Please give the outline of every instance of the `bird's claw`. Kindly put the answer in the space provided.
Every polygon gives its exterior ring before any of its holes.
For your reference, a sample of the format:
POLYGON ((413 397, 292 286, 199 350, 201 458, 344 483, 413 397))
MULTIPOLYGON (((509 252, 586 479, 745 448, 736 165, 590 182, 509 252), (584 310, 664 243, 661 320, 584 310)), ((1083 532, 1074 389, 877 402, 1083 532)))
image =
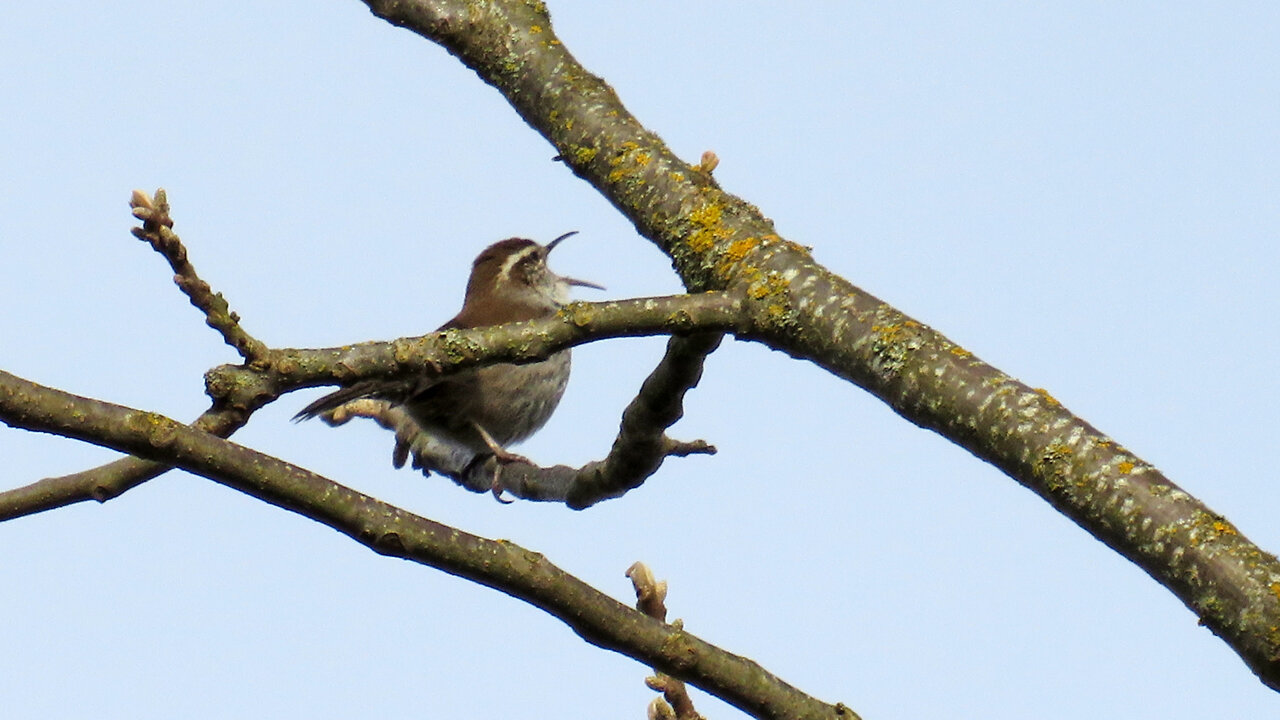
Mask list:
POLYGON ((522 463, 533 466, 532 462, 523 456, 502 450, 494 453, 495 465, 491 488, 491 492, 496 500, 503 504, 511 504, 515 501, 502 498, 505 487, 501 484, 501 476, 504 466, 511 463, 522 463))

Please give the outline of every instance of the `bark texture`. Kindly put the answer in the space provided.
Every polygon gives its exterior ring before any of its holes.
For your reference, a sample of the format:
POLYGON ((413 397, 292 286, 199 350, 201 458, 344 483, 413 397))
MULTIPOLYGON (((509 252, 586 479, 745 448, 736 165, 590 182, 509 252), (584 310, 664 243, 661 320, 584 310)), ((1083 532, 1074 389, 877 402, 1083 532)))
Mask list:
POLYGON ((549 140, 572 171, 594 186, 634 223, 638 231, 668 254, 689 291, 726 290, 741 294, 748 328, 736 334, 810 361, 878 396, 909 421, 942 434, 1037 493, 1093 535, 1138 565, 1180 598, 1204 624, 1230 644, 1265 684, 1280 690, 1280 564, 1222 518, 1122 446, 1067 410, 1044 390, 1032 388, 990 366, 939 333, 891 307, 817 264, 805 248, 781 238, 755 206, 722 190, 704 167, 687 165, 627 111, 609 85, 582 67, 553 33, 545 5, 532 1, 364 0, 376 15, 440 44, 501 92, 528 124, 549 140))

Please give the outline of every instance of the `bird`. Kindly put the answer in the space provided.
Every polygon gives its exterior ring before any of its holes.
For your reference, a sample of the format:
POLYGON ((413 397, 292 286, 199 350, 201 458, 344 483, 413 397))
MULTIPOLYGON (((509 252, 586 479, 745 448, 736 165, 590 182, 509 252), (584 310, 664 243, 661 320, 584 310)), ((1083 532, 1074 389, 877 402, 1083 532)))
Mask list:
MULTIPOLYGON (((441 377, 433 373, 400 379, 374 379, 359 381, 322 397, 306 406, 293 418, 297 421, 318 417, 331 425, 339 425, 356 416, 370 417, 397 433, 393 464, 400 468, 411 454, 415 466, 427 475, 435 471, 476 492, 492 491, 501 500, 499 478, 503 464, 530 461, 505 449, 510 445, 521 442, 542 428, 557 408, 570 375, 570 351, 565 348, 540 361, 522 364, 502 363, 470 368, 441 377)), ((547 266, 548 255, 558 244, 578 231, 561 235, 544 246, 527 238, 507 238, 484 248, 473 263, 461 311, 437 330, 475 328, 552 317, 568 300, 572 286, 604 290, 602 285, 556 274, 547 266)))

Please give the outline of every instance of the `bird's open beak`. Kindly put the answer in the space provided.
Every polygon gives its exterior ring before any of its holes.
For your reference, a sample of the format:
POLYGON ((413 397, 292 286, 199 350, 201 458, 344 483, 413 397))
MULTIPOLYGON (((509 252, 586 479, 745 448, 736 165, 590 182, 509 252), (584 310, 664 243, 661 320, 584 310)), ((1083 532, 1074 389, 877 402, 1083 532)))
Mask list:
MULTIPOLYGON (((604 286, 591 282, 563 276, 559 277, 569 285, 587 287, 600 290, 607 290, 604 286)), ((571 236, 578 234, 578 231, 571 231, 556 238, 546 245, 548 253, 552 250, 562 241, 571 236)))
POLYGON ((587 281, 561 276, 562 280, 571 285, 591 288, 599 290, 607 290, 604 286, 587 281))

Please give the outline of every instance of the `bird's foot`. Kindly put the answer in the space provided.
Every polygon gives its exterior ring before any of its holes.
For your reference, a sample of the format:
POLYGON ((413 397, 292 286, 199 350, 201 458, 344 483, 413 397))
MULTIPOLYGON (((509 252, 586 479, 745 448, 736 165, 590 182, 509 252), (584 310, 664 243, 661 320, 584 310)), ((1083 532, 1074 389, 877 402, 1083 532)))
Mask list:
POLYGON ((497 501, 504 504, 512 504, 513 500, 504 499, 503 494, 505 489, 501 482, 501 475, 506 464, 521 463, 532 466, 535 464, 524 456, 507 451, 499 447, 493 446, 495 465, 491 488, 491 492, 497 501))

